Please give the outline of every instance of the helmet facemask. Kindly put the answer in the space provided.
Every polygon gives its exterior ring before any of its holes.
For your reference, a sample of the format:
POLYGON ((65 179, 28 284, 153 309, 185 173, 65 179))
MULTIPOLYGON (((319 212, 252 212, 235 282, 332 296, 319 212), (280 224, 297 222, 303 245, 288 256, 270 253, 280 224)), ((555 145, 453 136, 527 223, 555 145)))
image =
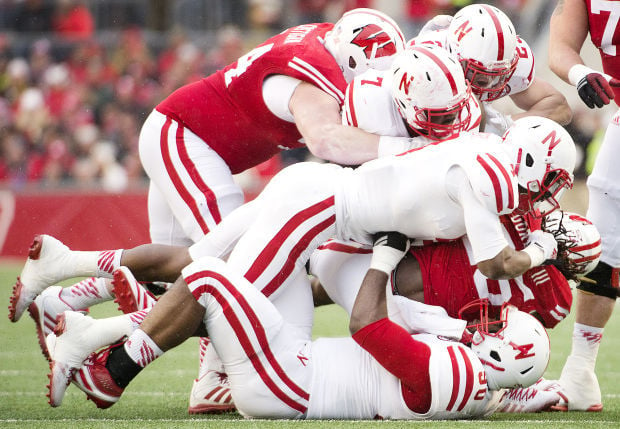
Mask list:
POLYGON ((527 190, 521 188, 520 199, 520 203, 518 209, 521 213, 529 213, 538 218, 544 217, 560 207, 559 202, 565 191, 572 188, 573 184, 572 178, 567 171, 560 169, 547 171, 541 187, 539 180, 534 180, 527 183, 527 190))
POLYGON ((472 92, 482 101, 493 101, 503 96, 506 92, 506 87, 516 68, 518 60, 518 56, 516 53, 511 62, 499 62, 493 65, 485 66, 480 62, 473 59, 461 59, 461 64, 463 68, 465 77, 472 87, 472 92))

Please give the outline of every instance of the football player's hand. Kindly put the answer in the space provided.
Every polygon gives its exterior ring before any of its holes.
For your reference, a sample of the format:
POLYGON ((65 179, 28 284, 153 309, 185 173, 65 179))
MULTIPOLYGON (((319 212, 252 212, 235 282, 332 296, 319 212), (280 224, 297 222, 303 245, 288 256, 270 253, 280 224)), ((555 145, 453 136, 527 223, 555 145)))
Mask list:
POLYGON ((410 240, 404 235, 397 232, 381 232, 374 235, 373 251, 370 268, 381 271, 389 275, 408 251, 410 247, 410 240))
POLYGON ((485 127, 484 131, 487 132, 499 135, 503 135, 506 131, 514 122, 511 117, 500 112, 487 103, 483 105, 485 113, 485 127))
POLYGON ((557 242, 555 238, 552 234, 539 230, 535 230, 530 233, 529 238, 529 245, 524 250, 529 254, 532 261, 531 267, 538 266, 547 260, 552 260, 557 258, 557 242))
POLYGON ((614 98, 612 87, 620 87, 620 81, 613 78, 607 79, 602 73, 592 72, 583 77, 578 83, 577 86, 578 93, 580 97, 589 108, 600 108, 610 103, 614 98))

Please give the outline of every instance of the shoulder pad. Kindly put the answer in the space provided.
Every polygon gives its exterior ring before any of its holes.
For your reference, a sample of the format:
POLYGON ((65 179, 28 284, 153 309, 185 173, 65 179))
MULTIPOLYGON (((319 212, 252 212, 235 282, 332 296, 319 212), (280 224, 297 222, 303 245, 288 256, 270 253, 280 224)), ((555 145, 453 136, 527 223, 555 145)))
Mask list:
POLYGON ((530 47, 522 38, 518 37, 517 40, 517 52, 519 57, 516 69, 508 83, 510 89, 508 94, 511 95, 524 91, 531 85, 535 76, 534 65, 534 54, 530 47))
POLYGON ((517 180, 512 170, 511 164, 505 154, 499 151, 481 151, 477 154, 468 174, 470 182, 477 197, 485 206, 489 210, 500 215, 511 213, 518 205, 519 198, 517 180))

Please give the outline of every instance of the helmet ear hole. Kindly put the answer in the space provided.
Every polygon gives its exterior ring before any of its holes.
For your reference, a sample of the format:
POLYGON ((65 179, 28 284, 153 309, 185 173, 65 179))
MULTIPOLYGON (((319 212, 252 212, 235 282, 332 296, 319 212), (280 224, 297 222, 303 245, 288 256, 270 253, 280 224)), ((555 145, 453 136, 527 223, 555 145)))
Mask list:
POLYGON ((350 70, 351 69, 355 69, 357 65, 356 61, 355 60, 351 55, 348 62, 350 70))
POLYGON ((534 160, 531 154, 528 153, 526 156, 525 165, 528 167, 532 167, 533 163, 534 165, 534 160))
POLYGON ((501 362, 501 358, 498 352, 494 350, 489 353, 489 356, 495 360, 495 361, 500 362, 501 362))
POLYGON ((527 374, 529 372, 533 369, 533 366, 530 367, 521 371, 520 373, 523 375, 527 374))

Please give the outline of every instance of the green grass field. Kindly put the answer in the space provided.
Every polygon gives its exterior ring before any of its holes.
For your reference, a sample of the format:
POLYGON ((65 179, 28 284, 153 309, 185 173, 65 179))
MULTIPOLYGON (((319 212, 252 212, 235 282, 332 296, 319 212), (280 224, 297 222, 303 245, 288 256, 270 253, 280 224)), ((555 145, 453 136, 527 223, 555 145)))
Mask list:
MULTIPOLYGON (((600 413, 575 413, 498 414, 486 421, 461 422, 315 421, 245 421, 236 413, 217 416, 188 416, 187 411, 187 400, 192 381, 197 373, 197 341, 193 339, 159 359, 137 377, 125 392, 119 403, 107 410, 99 410, 74 386, 69 387, 62 406, 54 409, 47 404, 46 391, 48 366, 39 349, 32 320, 26 315, 16 324, 9 323, 7 316, 8 300, 13 282, 22 267, 14 264, 0 263, 0 303, 4 311, 0 312, 1 347, 0 352, 0 427, 5 428, 193 428, 197 427, 230 428, 349 428, 382 427, 397 428, 421 425, 452 428, 458 426, 504 428, 543 427, 620 427, 620 374, 617 369, 620 361, 617 351, 620 347, 620 317, 616 312, 607 328, 600 350, 597 371, 603 394, 604 411, 600 413)), ((551 332, 552 358, 546 377, 557 378, 569 350, 573 318, 569 318, 551 332)), ((333 305, 317 310, 315 332, 319 336, 339 336, 347 334, 346 317, 343 311, 333 305)), ((97 317, 117 314, 114 306, 106 304, 94 308, 91 314, 97 317)))

